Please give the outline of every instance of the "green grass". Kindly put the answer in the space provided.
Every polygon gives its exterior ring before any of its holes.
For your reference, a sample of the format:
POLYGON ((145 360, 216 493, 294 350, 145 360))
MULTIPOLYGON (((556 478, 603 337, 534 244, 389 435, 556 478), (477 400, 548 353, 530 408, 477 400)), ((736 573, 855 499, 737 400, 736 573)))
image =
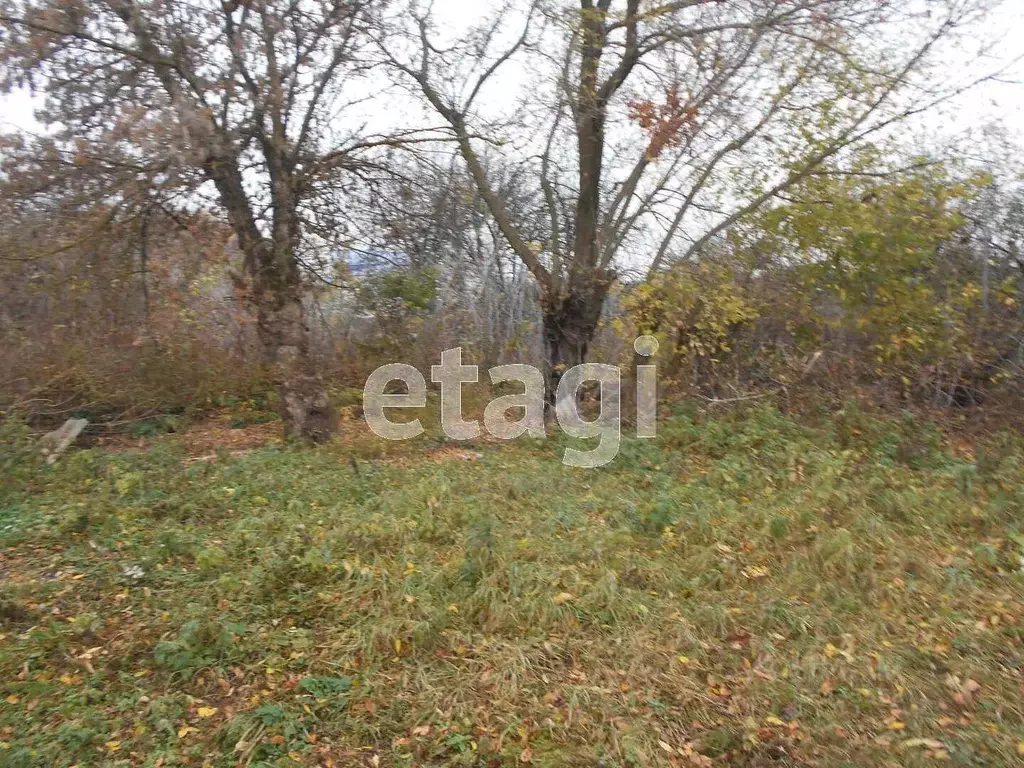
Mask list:
POLYGON ((616 463, 597 471, 562 467, 563 439, 475 445, 479 460, 449 459, 434 439, 386 445, 362 436, 319 449, 281 446, 191 464, 174 438, 143 454, 72 453, 54 468, 36 468, 30 454, 8 449, 0 498, 0 766, 291 766, 931 765, 1004 766, 1018 762, 1024 741, 1024 440, 1006 436, 986 442, 975 463, 946 453, 940 433, 912 420, 873 420, 852 409, 802 426, 768 407, 707 421, 683 410, 662 423, 657 441, 626 441, 616 463))

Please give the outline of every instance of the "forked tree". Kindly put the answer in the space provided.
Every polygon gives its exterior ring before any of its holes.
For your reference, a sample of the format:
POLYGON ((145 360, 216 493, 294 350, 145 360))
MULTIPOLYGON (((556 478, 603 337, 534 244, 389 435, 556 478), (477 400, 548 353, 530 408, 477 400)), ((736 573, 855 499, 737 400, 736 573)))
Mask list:
POLYGON ((413 2, 400 6, 379 43, 390 63, 446 122, 481 196, 511 249, 529 269, 540 289, 550 405, 562 370, 584 361, 611 286, 626 268, 657 272, 671 259, 693 257, 726 228, 841 156, 843 150, 920 112, 967 86, 966 82, 928 86, 926 76, 944 41, 984 10, 976 0, 926 0, 912 4, 882 0, 571 0, 523 0, 507 3, 481 23, 454 31, 439 16, 445 4, 413 2), (538 181, 542 202, 525 223, 503 200, 483 158, 485 145, 538 181), (539 241, 528 234, 538 216, 546 221, 546 233, 539 241))
POLYGON ((0 72, 5 89, 32 85, 47 98, 39 117, 53 128, 45 143, 70 166, 89 166, 98 203, 122 209, 162 200, 193 208, 213 203, 229 222, 244 260, 248 295, 255 310, 260 338, 280 392, 280 407, 286 433, 320 441, 330 436, 333 419, 326 386, 313 365, 303 303, 303 256, 312 246, 311 235, 345 223, 332 218, 339 189, 374 167, 365 153, 397 139, 359 134, 345 110, 365 96, 367 27, 376 24, 378 0, 23 0, 0 0, 0 72))

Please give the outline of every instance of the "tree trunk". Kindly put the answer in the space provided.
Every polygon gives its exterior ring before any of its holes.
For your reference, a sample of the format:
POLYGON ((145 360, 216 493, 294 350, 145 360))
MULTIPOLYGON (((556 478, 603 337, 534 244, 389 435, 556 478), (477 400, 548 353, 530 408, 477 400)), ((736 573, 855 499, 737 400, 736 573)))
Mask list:
POLYGON ((265 358, 279 393, 279 410, 286 437, 296 437, 318 443, 326 442, 337 430, 337 416, 331 404, 325 382, 316 370, 309 348, 308 335, 301 298, 297 291, 291 291, 285 296, 272 296, 257 305, 258 330, 265 358))
POLYGON ((553 297, 545 297, 542 302, 543 333, 546 361, 546 377, 545 408, 547 415, 553 415, 558 384, 565 371, 585 361, 589 346, 594 336, 611 282, 610 276, 604 274, 587 280, 584 286, 571 286, 566 293, 553 297))

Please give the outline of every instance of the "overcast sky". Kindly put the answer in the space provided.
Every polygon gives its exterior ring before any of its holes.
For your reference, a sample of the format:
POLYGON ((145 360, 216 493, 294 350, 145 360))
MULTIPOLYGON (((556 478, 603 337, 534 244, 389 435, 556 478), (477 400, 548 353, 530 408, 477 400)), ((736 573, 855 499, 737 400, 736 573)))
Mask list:
MULTIPOLYGON (((963 59, 948 62, 946 75, 970 77, 964 65, 965 61, 975 61, 973 73, 994 72, 1007 64, 1012 67, 999 82, 987 82, 929 115, 925 122, 926 130, 935 137, 979 131, 990 126, 1001 126, 1024 145, 1024 62, 1013 61, 1024 54, 1024 0, 1004 0, 979 32, 974 47, 967 43, 962 46, 963 59), (992 46, 991 55, 979 62, 977 58, 978 49, 992 46)), ((0 96, 0 131, 28 130, 38 131, 41 127, 32 117, 34 99, 26 90, 0 96)), ((491 0, 435 0, 434 11, 439 21, 465 25, 481 15, 481 8, 486 8, 491 0)))
MULTIPOLYGON (((990 71, 997 71, 1003 66, 1010 66, 1010 71, 998 81, 985 83, 964 96, 948 108, 941 111, 943 120, 951 120, 951 128, 965 129, 999 122, 1019 138, 1024 140, 1024 63, 1018 60, 1024 53, 1024 0, 1005 0, 990 18, 979 36, 978 46, 993 44, 992 55, 977 65, 987 66, 990 71)), ((973 57, 978 51, 964 50, 964 57, 973 57)), ((950 62, 951 67, 960 66, 960 62, 950 62)))

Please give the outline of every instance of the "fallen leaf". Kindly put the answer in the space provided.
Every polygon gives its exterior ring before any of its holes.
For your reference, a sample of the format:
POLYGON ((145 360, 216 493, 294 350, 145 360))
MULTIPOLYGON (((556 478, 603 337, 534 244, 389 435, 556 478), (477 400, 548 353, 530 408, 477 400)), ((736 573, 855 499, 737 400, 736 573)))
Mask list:
POLYGON ((204 706, 198 708, 197 713, 201 718, 207 718, 211 717, 216 714, 217 714, 218 710, 217 708, 204 706))
POLYGON ((768 566, 750 566, 743 569, 742 573, 747 578, 751 580, 755 580, 768 577, 770 572, 768 566))
POLYGON ((907 748, 924 747, 928 749, 935 750, 944 749, 945 745, 940 741, 934 739, 924 738, 912 738, 901 743, 901 748, 907 748))
POLYGON ((527 764, 532 762, 532 751, 530 747, 526 747, 519 755, 519 762, 527 764))
POLYGON ((575 596, 571 593, 566 592, 562 592, 557 595, 553 598, 553 602, 557 605, 562 605, 575 599, 575 596))

